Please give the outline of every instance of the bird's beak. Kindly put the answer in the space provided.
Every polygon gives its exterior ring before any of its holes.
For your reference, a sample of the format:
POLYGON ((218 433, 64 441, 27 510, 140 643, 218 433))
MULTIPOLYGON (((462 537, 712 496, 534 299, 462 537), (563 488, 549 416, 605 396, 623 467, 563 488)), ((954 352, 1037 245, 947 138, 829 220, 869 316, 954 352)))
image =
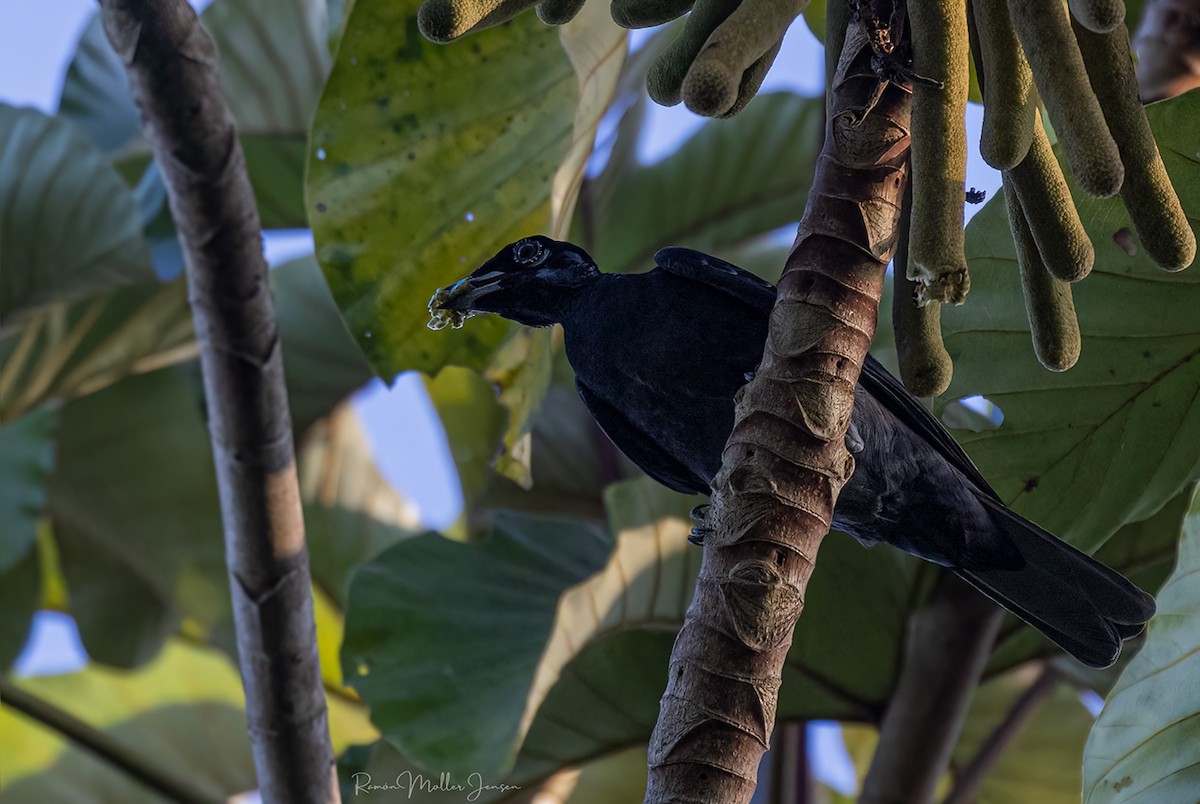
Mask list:
POLYGON ((465 320, 474 315, 476 302, 482 297, 498 289, 502 281, 503 271, 489 271, 470 275, 447 287, 438 289, 429 300, 428 308, 431 318, 427 325, 430 329, 439 330, 445 327, 460 328, 465 320))
POLYGON ((480 298, 497 289, 501 283, 503 272, 497 271, 492 271, 482 274, 469 276, 435 293, 435 298, 442 293, 435 309, 446 310, 456 312, 469 312, 473 310, 473 304, 480 298))

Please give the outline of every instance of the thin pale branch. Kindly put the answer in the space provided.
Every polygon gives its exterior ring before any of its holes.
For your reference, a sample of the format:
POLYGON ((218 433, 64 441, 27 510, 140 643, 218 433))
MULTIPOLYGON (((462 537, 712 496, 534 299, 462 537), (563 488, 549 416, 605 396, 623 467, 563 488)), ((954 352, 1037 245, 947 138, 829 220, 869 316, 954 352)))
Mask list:
POLYGON ((1011 709, 979 748, 976 754, 957 777, 953 788, 946 798, 943 804, 969 804, 974 800, 982 782, 1006 749, 1021 732, 1025 725, 1041 706, 1054 692, 1060 677, 1059 672, 1047 663, 1037 678, 1014 703, 1011 709))
POLYGON ((194 789, 184 780, 175 777, 167 768, 157 767, 148 758, 129 748, 102 731, 95 728, 51 703, 20 688, 8 679, 0 677, 0 698, 6 706, 39 723, 51 731, 63 737, 91 755, 121 771, 131 779, 167 799, 185 804, 207 804, 212 800, 210 795, 194 789))

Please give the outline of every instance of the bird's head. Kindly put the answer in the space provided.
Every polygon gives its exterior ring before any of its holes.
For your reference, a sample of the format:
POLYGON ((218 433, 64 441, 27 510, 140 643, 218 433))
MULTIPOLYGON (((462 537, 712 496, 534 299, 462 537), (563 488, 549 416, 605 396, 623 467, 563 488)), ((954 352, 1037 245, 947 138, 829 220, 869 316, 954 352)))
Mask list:
POLYGON ((539 235, 524 238, 506 246, 472 274, 447 287, 438 290, 429 301, 430 328, 440 329, 448 324, 457 328, 468 317, 477 312, 491 312, 529 326, 547 326, 561 321, 562 310, 577 290, 599 275, 597 267, 586 252, 570 243, 557 241, 539 235))

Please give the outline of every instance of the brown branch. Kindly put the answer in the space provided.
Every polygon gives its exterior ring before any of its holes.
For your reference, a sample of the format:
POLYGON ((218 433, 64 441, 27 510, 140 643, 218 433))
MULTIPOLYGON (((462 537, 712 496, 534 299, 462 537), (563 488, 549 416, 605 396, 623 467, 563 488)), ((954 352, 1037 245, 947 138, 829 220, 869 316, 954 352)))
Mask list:
POLYGON ((206 804, 212 800, 211 795, 191 787, 187 780, 176 777, 168 768, 156 766, 149 758, 133 750, 103 731, 97 729, 51 703, 18 687, 7 679, 0 677, 0 698, 6 706, 39 723, 49 730, 73 743, 96 758, 113 766, 148 789, 170 800, 190 804, 206 804))
POLYGON ((709 526, 695 597, 674 647, 667 686, 650 746, 649 802, 747 802, 754 791, 757 767, 770 739, 782 669, 820 542, 828 531, 837 494, 854 468, 843 444, 861 364, 874 333, 885 270, 896 244, 900 206, 908 175, 910 89, 902 83, 881 83, 871 68, 872 54, 866 30, 857 21, 850 30, 835 79, 825 142, 797 239, 781 280, 764 356, 754 379, 738 395, 735 426, 727 444, 708 517, 709 526))
POLYGON ((1002 721, 981 745, 976 754, 956 779, 954 786, 943 804, 969 804, 974 801, 979 788, 987 774, 1002 755, 1004 751, 1042 704, 1053 694, 1059 679, 1059 672, 1047 663, 1038 678, 1020 696, 1002 721))
POLYGON ((944 572, 928 604, 909 615, 906 645, 899 678, 880 726, 879 742, 863 786, 860 802, 871 804, 923 804, 934 800, 937 784, 947 770, 972 697, 984 669, 1002 619, 1003 611, 956 576, 944 572))
POLYGON ((238 649, 260 793, 266 802, 327 802, 339 799, 316 643, 309 570, 278 333, 261 246, 259 218, 232 116, 220 90, 214 45, 186 0, 102 0, 102 20, 107 36, 125 63, 147 136, 164 179, 186 259, 189 295, 200 353, 222 512, 238 649))

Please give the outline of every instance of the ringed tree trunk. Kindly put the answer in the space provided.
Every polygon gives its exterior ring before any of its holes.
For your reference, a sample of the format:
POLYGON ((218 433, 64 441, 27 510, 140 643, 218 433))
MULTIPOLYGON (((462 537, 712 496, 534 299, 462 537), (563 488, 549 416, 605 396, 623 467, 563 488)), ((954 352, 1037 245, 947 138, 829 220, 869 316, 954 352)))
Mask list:
POLYGON ((781 280, 762 363, 753 379, 738 393, 735 423, 714 488, 697 591, 673 650, 667 686, 650 746, 647 802, 747 802, 753 793, 759 762, 770 742, 782 669, 821 541, 830 528, 835 500, 855 466, 844 445, 861 364, 873 338, 886 267, 897 244, 902 200, 908 179, 911 89, 904 79, 882 82, 871 64, 876 55, 905 47, 897 21, 872 15, 865 9, 848 30, 836 73, 825 142, 798 235, 781 280))
POLYGON ((221 92, 214 44, 187 0, 101 0, 101 16, 106 34, 126 68, 147 136, 163 177, 186 260, 188 295, 198 342, 221 506, 238 653, 259 790, 265 802, 332 802, 340 800, 318 655, 309 568, 278 330, 262 251, 259 215, 230 109, 221 92))

